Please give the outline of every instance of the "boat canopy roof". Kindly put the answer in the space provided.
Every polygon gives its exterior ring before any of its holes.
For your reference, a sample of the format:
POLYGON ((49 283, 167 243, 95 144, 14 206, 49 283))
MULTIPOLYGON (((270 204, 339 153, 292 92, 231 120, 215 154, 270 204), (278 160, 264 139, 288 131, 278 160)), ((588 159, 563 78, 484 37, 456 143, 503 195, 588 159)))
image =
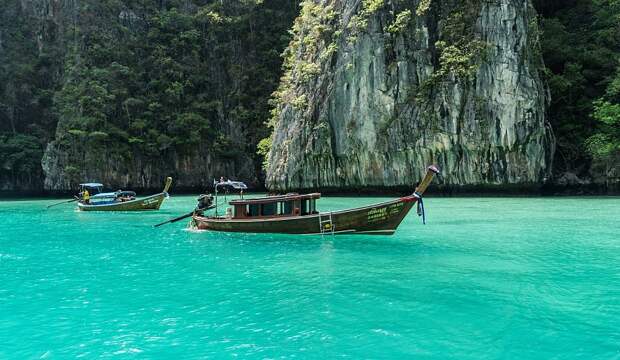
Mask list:
POLYGON ((215 188, 220 187, 227 187, 239 190, 244 190, 248 188, 246 184, 242 182, 238 181, 234 181, 229 180, 225 181, 214 181, 215 188))
POLYGON ((79 184, 79 186, 84 187, 89 187, 94 188, 103 187, 103 184, 99 183, 81 183, 83 184, 79 184))
POLYGON ((294 193, 291 193, 283 195, 269 196, 260 198, 246 199, 236 199, 229 202, 230 205, 238 205, 257 204, 261 204, 279 202, 299 200, 316 199, 320 198, 321 194, 319 193, 302 194, 294 193))

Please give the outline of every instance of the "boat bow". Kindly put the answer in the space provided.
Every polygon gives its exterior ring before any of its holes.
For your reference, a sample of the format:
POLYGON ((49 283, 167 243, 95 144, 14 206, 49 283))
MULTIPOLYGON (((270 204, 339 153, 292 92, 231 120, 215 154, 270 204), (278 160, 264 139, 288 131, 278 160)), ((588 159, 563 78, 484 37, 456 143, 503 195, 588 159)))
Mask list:
POLYGON ((426 175, 417 187, 412 195, 400 199, 404 202, 417 202, 417 214, 422 217, 423 222, 425 225, 425 214, 423 198, 422 197, 427 188, 433 180, 434 176, 440 173, 439 169, 436 165, 432 165, 427 168, 426 175))

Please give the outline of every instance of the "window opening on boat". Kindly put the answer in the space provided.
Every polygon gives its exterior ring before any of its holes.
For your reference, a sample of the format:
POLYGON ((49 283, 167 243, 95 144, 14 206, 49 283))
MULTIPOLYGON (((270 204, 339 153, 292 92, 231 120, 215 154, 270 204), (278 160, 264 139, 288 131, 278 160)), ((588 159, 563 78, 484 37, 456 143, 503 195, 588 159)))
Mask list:
POLYGON ((246 212, 247 216, 259 216, 259 208, 258 204, 248 204, 247 207, 246 212))
POLYGON ((294 206, 293 201, 287 201, 282 204, 284 205, 283 214, 289 215, 288 214, 293 214, 293 208, 294 206))
POLYGON ((276 214, 276 208, 277 206, 275 202, 273 203, 268 203, 262 204, 262 208, 261 215, 264 216, 272 216, 276 214))
POLYGON ((292 205, 289 205, 287 208, 286 202, 278 202, 278 207, 277 214, 280 215, 286 215, 290 214, 292 209, 292 205))

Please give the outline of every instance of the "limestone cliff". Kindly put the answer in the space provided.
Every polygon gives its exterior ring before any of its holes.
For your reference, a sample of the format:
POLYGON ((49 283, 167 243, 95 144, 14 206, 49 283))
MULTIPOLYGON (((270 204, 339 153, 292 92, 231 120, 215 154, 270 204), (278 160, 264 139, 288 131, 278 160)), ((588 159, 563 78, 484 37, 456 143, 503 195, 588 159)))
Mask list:
POLYGON ((162 187, 166 176, 172 176, 174 187, 178 189, 203 189, 211 187, 213 179, 232 174, 251 183, 256 183, 254 165, 249 157, 237 156, 232 157, 213 153, 212 149, 207 146, 201 146, 190 154, 179 154, 174 152, 162 153, 157 157, 142 155, 137 152, 128 157, 122 155, 114 150, 103 147, 71 146, 62 145, 57 140, 48 145, 42 160, 43 170, 46 174, 44 186, 46 190, 65 190, 74 189, 76 184, 80 182, 93 181, 101 182, 112 188, 155 189, 162 187))
POLYGON ((0 9, 0 191, 44 192, 74 190, 77 182, 100 181, 112 187, 128 187, 138 190, 160 188, 164 177, 173 176, 176 191, 182 188, 199 191, 221 176, 241 179, 255 185, 259 185, 260 167, 255 145, 270 132, 263 124, 269 113, 268 98, 276 87, 281 65, 280 54, 288 42, 287 31, 298 12, 297 0, 237 0, 223 1, 177 0, 132 2, 111 0, 8 0, 0 9))
POLYGON ((365 187, 412 186, 417 182, 428 164, 437 163, 443 170, 442 183, 450 185, 527 185, 544 183, 550 172, 554 142, 545 115, 548 94, 539 72, 543 66, 539 48, 536 15, 530 1, 517 0, 465 1, 434 0, 324 0, 315 2, 306 1, 294 27, 294 38, 286 51, 285 72, 275 99, 272 145, 268 161, 267 186, 276 190, 318 188, 347 189, 365 187))

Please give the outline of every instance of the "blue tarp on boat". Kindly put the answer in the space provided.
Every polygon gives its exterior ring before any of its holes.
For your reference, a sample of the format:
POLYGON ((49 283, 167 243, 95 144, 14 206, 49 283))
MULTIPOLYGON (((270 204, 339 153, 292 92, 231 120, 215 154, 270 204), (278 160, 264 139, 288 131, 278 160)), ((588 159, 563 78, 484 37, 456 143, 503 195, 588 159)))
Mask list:
POLYGON ((110 192, 106 193, 101 193, 94 195, 89 198, 92 200, 103 199, 112 198, 116 198, 118 193, 116 192, 110 192))
POLYGON ((103 184, 99 183, 81 183, 83 184, 79 184, 79 186, 87 187, 91 187, 95 188, 99 187, 103 187, 103 184))

